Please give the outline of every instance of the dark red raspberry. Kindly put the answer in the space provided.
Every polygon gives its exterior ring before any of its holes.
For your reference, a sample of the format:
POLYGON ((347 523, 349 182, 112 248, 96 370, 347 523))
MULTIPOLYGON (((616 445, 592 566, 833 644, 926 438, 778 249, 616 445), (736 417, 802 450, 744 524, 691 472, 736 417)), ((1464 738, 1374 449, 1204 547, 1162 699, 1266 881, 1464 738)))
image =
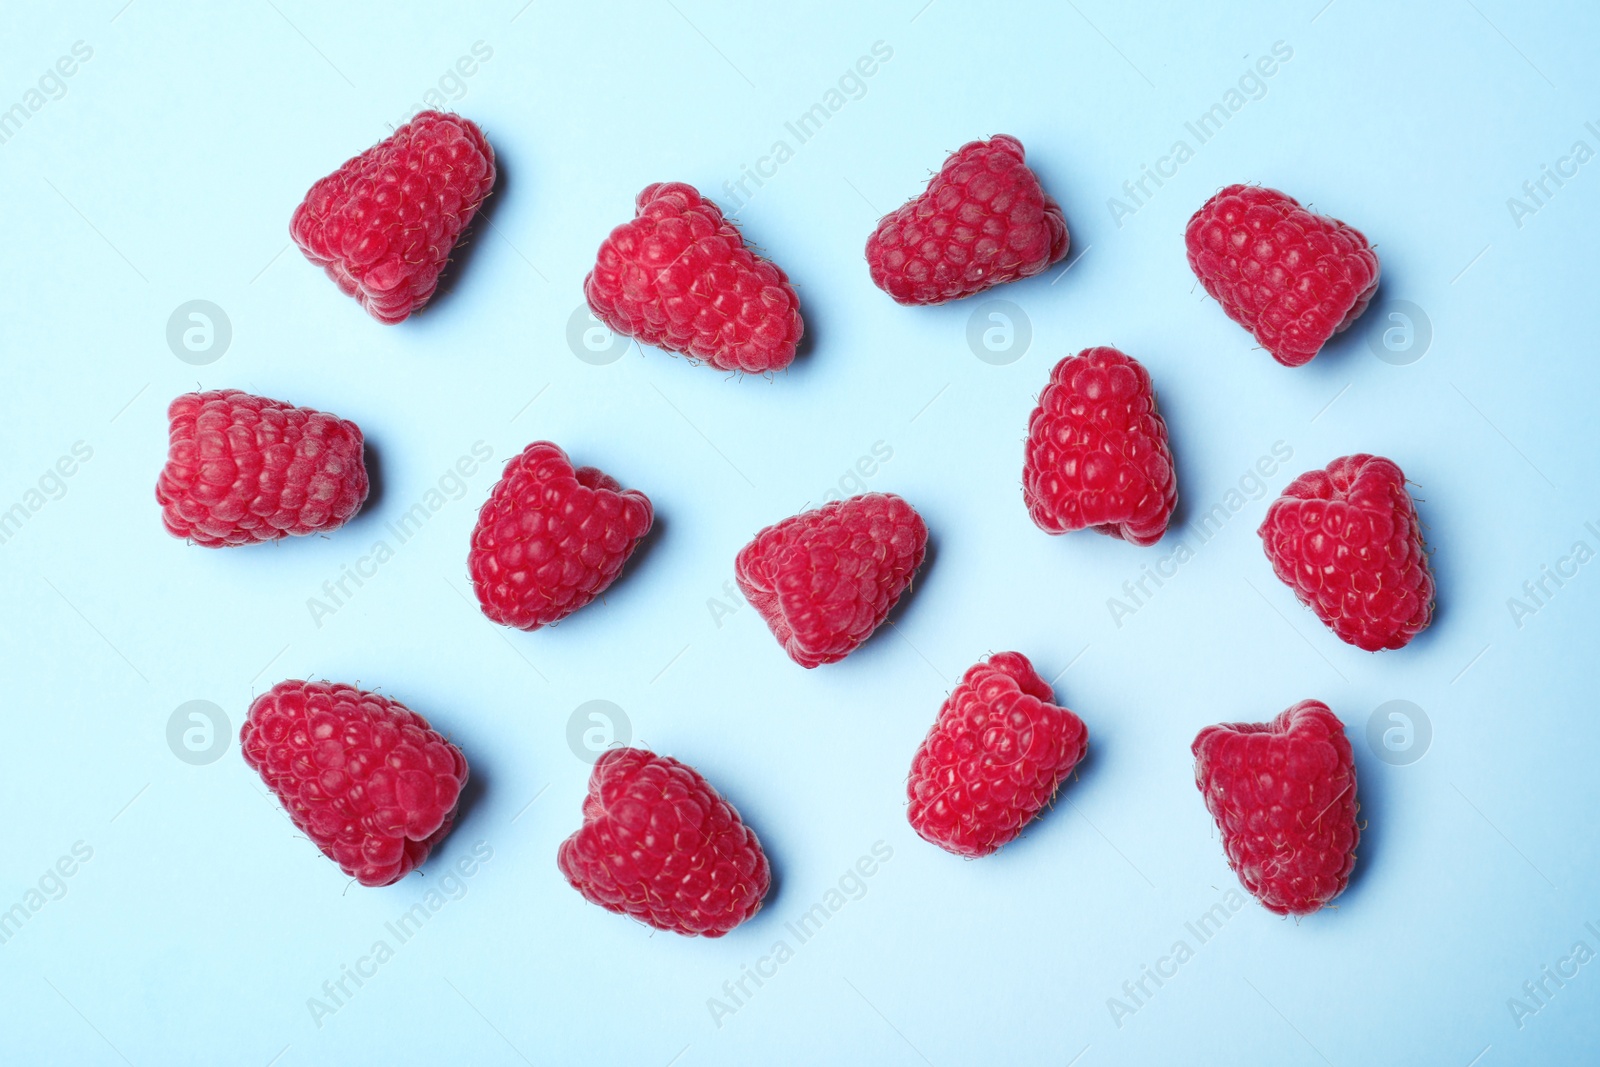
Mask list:
POLYGON ((657 928, 689 936, 721 937, 757 913, 770 885, 770 867, 755 833, 744 824, 736 810, 694 769, 674 759, 633 748, 606 750, 595 763, 583 809, 584 824, 560 845, 556 863, 570 884, 589 901, 657 928))
POLYGON ((922 194, 882 219, 866 243, 866 256, 873 283, 902 305, 934 305, 969 296, 997 285, 1036 275, 1067 255, 1069 236, 1062 211, 1024 161, 1024 147, 1015 137, 1001 135, 968 143, 950 156, 922 194))
POLYGON ((456 817, 460 792, 468 780, 468 765, 461 751, 400 702, 343 684, 287 680, 255 699, 240 732, 241 755, 285 807, 295 825, 346 873, 368 887, 393 884, 424 862, 433 848, 447 836, 456 817))
POLYGON ((1430 623, 1436 594, 1418 516, 1399 467, 1386 458, 1365 454, 1337 458, 1324 469, 1311 471, 1294 480, 1269 507, 1258 532, 1276 574, 1341 640, 1368 651, 1401 648, 1430 623))
POLYGON ((1347 887, 1359 838, 1356 778, 1352 749, 1339 719, 1320 701, 1306 699, 1279 714, 1272 722, 1220 724, 1204 728, 1193 742, 1196 782, 1220 832, 1228 862, 1246 889, 1270 911, 1280 915, 1305 915, 1324 907, 1347 887))
POLYGON ((759 373, 783 369, 793 361, 803 330, 798 297, 783 270, 747 247, 739 231, 716 206, 688 184, 673 182, 648 185, 636 198, 636 218, 615 228, 600 246, 596 263, 583 285, 592 312, 613 331, 647 344, 703 361, 720 370, 759 373))
POLYGON ((914 757, 907 787, 910 824, 922 838, 952 853, 970 857, 987 856, 1012 840, 1051 802, 1061 782, 1084 757, 1089 742, 1086 726, 1072 711, 1054 704, 1052 690, 1023 654, 1006 651, 970 667, 941 707, 938 718, 914 757))
POLYGON ((1185 236, 1188 262, 1206 290, 1233 320, 1248 329, 1280 364, 1293 367, 1308 363, 1331 337, 1347 328, 1365 310, 1379 282, 1379 260, 1362 233, 1338 220, 1313 213, 1282 192, 1257 186, 1230 185, 1213 196, 1190 218, 1185 236))
POLYGON ((1060 360, 1030 417, 1023 476, 1024 499, 1034 523, 1051 535, 1088 528, 1141 545, 1151 545, 1163 537, 1177 501, 1176 471, 1164 420, 1158 411, 1151 377, 1140 363, 1112 347, 1095 347, 1060 360))
POLYGON ((882 622, 909 585, 924 556, 928 532, 922 519, 906 501, 893 494, 870 493, 831 503, 784 520, 760 531, 736 557, 736 581, 747 600, 761 615, 789 656, 806 669, 840 660, 862 644, 882 622))
POLYGON ((168 532, 206 547, 243 545, 336 529, 359 511, 369 491, 361 430, 353 423, 322 412, 229 389, 180 395, 169 406, 169 451, 155 490, 168 532))
POLYGON ((653 523, 651 501, 639 490, 624 490, 615 479, 593 467, 574 468, 565 451, 549 441, 536 441, 510 460, 480 511, 472 536, 467 566, 483 613, 495 622, 529 631, 557 622, 593 601, 615 581, 624 565, 653 523))
POLYGON ((463 117, 425 110, 390 136, 315 183, 292 216, 291 235, 308 260, 321 267, 345 294, 354 296, 373 317, 388 325, 401 322, 428 302, 452 250, 492 188, 496 175, 494 153, 478 126, 463 117))

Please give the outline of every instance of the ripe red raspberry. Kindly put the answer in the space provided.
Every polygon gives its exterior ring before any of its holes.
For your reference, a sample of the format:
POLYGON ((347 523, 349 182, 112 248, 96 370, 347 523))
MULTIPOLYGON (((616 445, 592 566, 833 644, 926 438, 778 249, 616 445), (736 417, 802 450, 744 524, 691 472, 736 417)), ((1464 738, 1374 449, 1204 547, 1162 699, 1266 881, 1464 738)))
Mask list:
POLYGON ((612 330, 646 344, 701 360, 720 370, 759 373, 783 369, 793 361, 803 332, 798 296, 782 269, 749 249, 736 226, 691 185, 673 182, 648 185, 636 198, 636 218, 615 228, 600 246, 596 263, 583 285, 592 312, 612 330))
POLYGON ((472 538, 467 564, 483 614, 497 623, 530 631, 555 623, 590 603, 614 582, 627 560, 652 526, 653 512, 649 499, 639 490, 624 490, 615 479, 593 467, 574 468, 565 451, 549 441, 536 441, 510 460, 480 511, 472 538))
POLYGON ((881 220, 865 246, 872 282, 902 305, 934 305, 969 296, 997 285, 1036 275, 1067 255, 1069 237, 1062 210, 1024 161, 1024 149, 1019 140, 1006 134, 969 143, 951 155, 921 194, 881 220))
POLYGON ((255 699, 239 734, 243 757, 283 805, 296 826, 347 874, 367 886, 391 885, 419 866, 452 829, 461 791, 468 779, 468 765, 461 751, 400 702, 343 684, 286 680, 255 699))
POLYGON ((363 454, 364 438, 356 424, 326 413, 229 389, 180 395, 169 406, 169 451, 156 487, 156 498, 163 510, 163 522, 170 533, 208 548, 243 545, 336 529, 358 512, 370 487, 363 454))
POLYGON ((677 760, 634 748, 606 750, 594 764, 583 809, 584 824, 560 845, 556 863, 570 884, 590 902, 663 930, 690 936, 720 937, 756 914, 770 885, 770 867, 756 835, 701 774, 677 760))
POLYGON ((1193 742, 1196 782, 1220 831, 1228 862, 1246 889, 1270 911, 1280 915, 1305 915, 1324 907, 1347 887, 1358 842, 1356 779, 1352 749, 1339 719, 1320 701, 1306 699, 1279 714, 1272 722, 1220 724, 1204 728, 1193 742))
POLYGON ((1006 651, 970 667, 944 703, 936 721, 914 757, 907 788, 910 824, 922 838, 954 854, 971 857, 987 856, 1012 840, 1051 802, 1060 784, 1087 752, 1088 734, 1084 723, 1072 711, 1054 704, 1052 690, 1023 654, 1006 651))
POLYGON ((744 596, 763 618, 788 655, 801 666, 811 668, 843 659, 872 635, 909 585, 926 552, 927 530, 922 518, 905 500, 893 494, 869 493, 834 502, 799 514, 762 529, 736 557, 736 579, 744 596))
POLYGON ((1364 454, 1337 458, 1324 469, 1310 471, 1295 479, 1269 507, 1258 532, 1276 574, 1341 640, 1368 651, 1401 648, 1431 622, 1435 590, 1417 513, 1400 468, 1387 458, 1364 454))
POLYGON ((1035 524, 1048 533, 1059 534, 1088 527, 1142 546, 1156 543, 1165 532, 1177 500, 1176 470, 1164 420, 1158 412, 1151 377, 1140 363, 1113 347, 1094 347, 1060 360, 1030 417, 1023 476, 1024 501, 1035 524))
POLYGON ((1294 368, 1310 361, 1330 338, 1350 326, 1366 308, 1379 282, 1379 261, 1364 235, 1339 220, 1313 213, 1282 192, 1257 186, 1231 185, 1214 195, 1191 217, 1186 230, 1187 261, 1209 295, 1218 300, 1228 317, 1248 329, 1280 364, 1294 368))
POLYGON ((429 302, 451 251, 493 186, 496 175, 494 153, 478 126, 456 115, 426 110, 375 146, 345 162, 338 170, 314 183, 290 222, 292 239, 311 262, 323 268, 344 293, 355 297, 373 317, 386 324, 399 323, 429 302))

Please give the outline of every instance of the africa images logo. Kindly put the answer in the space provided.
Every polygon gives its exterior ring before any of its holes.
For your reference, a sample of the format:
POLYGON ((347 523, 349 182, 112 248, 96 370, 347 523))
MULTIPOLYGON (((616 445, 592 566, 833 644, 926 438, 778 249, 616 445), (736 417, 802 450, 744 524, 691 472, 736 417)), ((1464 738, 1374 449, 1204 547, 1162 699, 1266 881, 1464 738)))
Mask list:
POLYGON ((465 498, 469 488, 469 482, 493 457, 493 447, 481 439, 471 444, 470 453, 459 456, 411 506, 400 512, 396 519, 386 521, 383 528, 391 537, 376 539, 367 552, 350 563, 341 564, 339 576, 323 581, 320 597, 314 595, 306 599, 306 608, 317 629, 321 629, 326 618, 335 615, 353 599, 364 585, 378 575, 381 567, 395 556, 397 550, 418 535, 430 519, 450 503, 465 498))
POLYGON ((1270 55, 1261 56, 1239 76, 1235 84, 1224 91, 1219 99, 1183 125, 1187 136, 1177 138, 1166 153, 1156 159, 1154 165, 1141 164, 1139 175, 1124 182, 1121 189, 1122 198, 1114 196, 1107 199, 1107 209, 1118 230, 1123 227, 1125 219, 1145 207, 1164 184, 1177 176, 1180 167, 1195 157, 1196 151, 1220 133, 1227 122, 1250 102, 1262 100, 1268 93, 1268 80, 1294 57, 1294 49, 1282 39, 1271 44, 1270 55))
POLYGON ((753 165, 740 164, 740 177, 723 181, 722 189, 731 205, 730 213, 736 213, 755 196, 756 191, 778 175, 780 167, 795 157, 797 149, 818 135, 829 120, 844 109, 849 100, 861 100, 868 93, 868 80, 895 56, 893 47, 881 39, 870 45, 870 55, 864 54, 840 74, 834 86, 829 87, 820 99, 784 125, 785 135, 775 139, 767 153, 757 158, 753 165))
POLYGON ((450 904, 464 898, 469 891, 471 882, 494 857, 494 849, 485 841, 479 840, 450 864, 434 864, 435 884, 396 918, 386 922, 368 950, 351 963, 342 963, 336 976, 324 981, 318 993, 307 998, 306 1007, 317 1029, 323 1029, 328 1018, 338 1013, 368 982, 379 976, 382 967, 391 961, 399 949, 416 937, 433 917, 450 904))
POLYGON ((783 924, 784 935, 776 940, 767 953, 757 959, 753 965, 741 964, 739 976, 724 981, 718 996, 707 997, 706 1004, 710 1018, 716 1029, 721 1029, 728 1017, 736 1015, 767 982, 778 977, 781 967, 794 958, 797 949, 813 939, 829 921, 853 901, 858 901, 867 895, 870 882, 894 856, 894 850, 886 841, 878 840, 871 845, 870 854, 862 854, 810 907, 783 924))
POLYGON ((81 39, 71 45, 70 54, 62 55, 38 77, 36 85, 27 89, 19 101, 8 108, 0 109, 0 145, 6 144, 17 135, 28 121, 51 101, 63 98, 68 93, 68 82, 94 55, 94 49, 81 39))
POLYGON ((1107 597, 1106 608, 1116 628, 1121 630, 1125 620, 1143 608, 1166 583, 1178 575, 1180 567, 1193 558, 1197 549, 1208 543, 1221 532, 1225 525, 1249 503, 1263 500, 1268 494, 1267 478, 1272 477, 1294 454, 1293 446, 1281 439, 1272 444, 1269 454, 1262 454, 1211 507, 1201 510, 1188 529, 1177 539, 1173 550, 1150 563, 1141 564, 1139 576, 1123 581, 1120 596, 1107 597))

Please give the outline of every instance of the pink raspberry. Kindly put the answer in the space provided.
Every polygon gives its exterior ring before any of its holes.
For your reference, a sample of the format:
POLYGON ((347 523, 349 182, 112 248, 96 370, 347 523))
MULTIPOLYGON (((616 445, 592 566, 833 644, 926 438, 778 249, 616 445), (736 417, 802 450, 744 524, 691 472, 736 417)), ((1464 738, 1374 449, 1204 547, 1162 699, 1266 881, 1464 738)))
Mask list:
POLYGON ((600 246, 595 266, 585 280, 584 291, 592 312, 612 330, 647 344, 703 361, 720 370, 762 373, 786 368, 794 359, 803 330, 798 297, 784 272, 769 260, 754 253, 720 209, 690 185, 674 182, 648 185, 637 197, 636 218, 615 228, 600 246))
POLYGON ((590 603, 612 584, 653 523, 653 511, 649 499, 639 490, 624 490, 615 479, 593 467, 574 468, 565 451, 549 441, 537 441, 509 461, 478 515, 468 556, 468 567, 483 614, 497 623, 530 631, 557 622, 590 603))
POLYGON ((936 722, 915 754, 907 787, 910 824, 922 838, 959 856, 987 856, 1012 840, 1051 802, 1060 784, 1087 753, 1088 733, 1084 723, 1072 712, 1054 703, 1051 688, 1022 653, 1002 652, 970 668, 944 702, 936 722))
POLYGON ((373 317, 386 324, 399 323, 430 301, 450 253, 494 185, 496 174, 494 153, 478 126, 462 117, 426 110, 380 143, 344 163, 338 170, 316 182, 292 216, 291 235, 308 260, 321 267, 345 294, 354 296, 373 317))
POLYGON ((1363 234, 1339 220, 1315 214, 1281 192, 1256 186, 1230 185, 1213 196, 1188 221, 1185 238, 1189 264, 1209 295, 1218 300, 1227 316, 1248 329, 1280 365, 1295 367, 1309 362, 1332 336, 1348 328, 1367 306, 1379 283, 1379 260, 1363 234))
POLYGON ((1294 480, 1269 507, 1258 532, 1276 575, 1343 641, 1368 651, 1401 648, 1431 623, 1436 591, 1417 513, 1400 468, 1385 457, 1359 454, 1336 459, 1324 469, 1307 472, 1294 480))
POLYGON ((1306 915, 1323 908, 1347 887, 1360 837, 1353 751, 1339 719, 1320 701, 1306 699, 1279 714, 1272 722, 1219 724, 1203 729, 1193 743, 1196 783, 1218 827, 1229 864, 1247 890, 1276 915, 1306 915))
POLYGON ((1066 255, 1070 241, 1062 210, 1024 161, 1024 146, 1013 136, 998 135, 990 139, 969 142, 950 156, 922 194, 883 218, 866 243, 866 256, 873 283, 902 305, 933 305, 969 296, 992 287, 1040 273, 1066 255))
POLYGON ((357 513, 369 494, 363 435, 355 424, 322 412, 230 389, 180 395, 169 406, 169 450, 155 490, 165 526, 172 535, 209 548, 244 545, 337 529, 357 513))
POLYGON ((674 759, 631 747, 604 752, 594 765, 583 810, 584 824, 560 845, 556 863, 570 884, 592 903, 639 920, 655 928, 690 936, 721 937, 756 914, 770 886, 770 867, 755 833, 744 824, 736 810, 694 769, 674 759))
POLYGON ((1176 469, 1150 376, 1140 363, 1112 347, 1095 347, 1059 361, 1029 420, 1023 477, 1024 500, 1035 524, 1052 535, 1088 528, 1141 545, 1152 545, 1164 535, 1177 501, 1176 469))
POLYGON ((910 584, 924 557, 928 531, 921 517, 905 500, 893 494, 869 493, 830 503, 762 529, 737 555, 736 580, 748 602, 757 609, 789 656, 804 668, 839 661, 862 644, 883 621, 910 584))
POLYGON ((241 754, 285 808, 296 826, 347 874, 367 886, 391 885, 419 866, 451 830, 469 771, 463 753, 401 702, 343 684, 287 680, 255 699, 240 732, 241 754))

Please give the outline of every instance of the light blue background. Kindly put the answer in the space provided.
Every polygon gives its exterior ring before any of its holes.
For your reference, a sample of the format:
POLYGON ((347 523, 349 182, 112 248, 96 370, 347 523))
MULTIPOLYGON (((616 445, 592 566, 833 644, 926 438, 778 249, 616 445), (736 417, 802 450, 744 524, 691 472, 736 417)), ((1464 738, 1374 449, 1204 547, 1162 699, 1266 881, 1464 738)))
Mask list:
POLYGON ((1507 1001, 1599 927, 1594 643, 1600 564, 1590 563, 1518 627, 1506 602, 1600 525, 1594 412, 1600 162, 1591 162, 1519 227, 1506 203, 1600 121, 1593 5, 1473 0, 1196 5, 897 3, 623 3, 364 6, 279 0, 219 5, 111 1, 71 6, 7 4, 0 47, 0 109, 19 101, 78 40, 94 55, 0 149, 1 509, 18 501, 80 440, 94 453, 0 550, 6 739, 0 747, 0 908, 11 905, 80 840, 94 855, 0 950, 0 1046, 8 1063, 618 1063, 1537 1064, 1600 1058, 1600 962, 1587 965, 1519 1028, 1507 1001), (423 874, 381 891, 354 887, 295 832, 236 753, 193 767, 168 748, 167 719, 186 700, 215 701, 236 729, 252 697, 281 678, 310 676, 383 687, 457 740, 473 765, 471 806, 423 874), (776 380, 734 379, 651 350, 599 367, 575 358, 566 330, 598 243, 650 181, 688 180, 731 207, 725 189, 880 40, 894 54, 738 212, 746 234, 789 271, 802 295, 810 352, 776 380), (719 942, 660 935, 585 904, 554 868, 556 844, 576 827, 589 766, 567 745, 568 717, 592 698, 625 708, 634 739, 699 766, 760 832, 778 881, 760 917, 719 942), (1166 554, 1280 440, 1294 453, 1268 487, 1355 450, 1392 456, 1415 484, 1440 586, 1437 622, 1405 650, 1371 657, 1339 643, 1271 575, 1254 533, 1267 501, 1252 498, 1119 628, 1106 601, 1166 554), (480 40, 493 51, 449 104, 485 128, 505 175, 451 292, 401 328, 379 327, 286 244, 289 215, 311 182, 384 135, 480 40), (1188 742, 1208 722, 1265 718, 1304 696, 1329 702, 1356 745, 1364 832, 1355 881, 1336 908, 1294 924, 1250 904, 1198 947, 1184 927, 1236 886, 1193 784, 1188 742), (236 387, 354 418, 378 453, 382 496, 334 536, 214 553, 167 537, 152 498, 170 397, 193 388, 236 387), (1303 370, 1279 368, 1198 289, 1182 255, 1184 221, 1217 187, 1240 180, 1276 186, 1364 230, 1383 258, 1383 295, 1425 308, 1434 336, 1423 359, 1398 367, 1373 356, 1374 314, 1303 370), (1015 134, 1069 218, 1073 266, 1000 290, 1031 322, 1032 346, 1009 366, 980 362, 965 339, 975 305, 901 309, 870 285, 860 249, 877 216, 915 194, 950 149, 997 131, 1015 134), (716 617, 736 551, 758 527, 819 501, 877 444, 893 453, 865 483, 910 498, 933 530, 934 556, 897 622, 843 664, 805 673, 787 661, 750 608, 716 617), (919 841, 902 816, 909 758, 955 678, 989 650, 1028 653, 1090 727, 1093 758, 1047 816, 995 858, 965 863, 919 841), (1159 548, 1037 532, 1019 502, 1021 442, 1029 409, 1056 359, 1091 344, 1119 344, 1153 372, 1181 471, 1179 524, 1159 548), (502 461, 541 436, 652 496, 661 530, 604 601, 537 635, 499 631, 476 612, 463 562, 470 527, 502 461), (480 440, 495 457, 320 628, 306 606, 480 440), (1107 205, 1280 40, 1294 57, 1120 227, 1107 205), (320 1028, 306 1005, 481 841, 493 857, 320 1028), (707 1007, 880 840, 893 858, 719 1028, 707 1007), (1364 739, 1371 710, 1391 698, 1415 701, 1433 722, 1432 749, 1409 767, 1381 763, 1364 739), (167 318, 191 298, 225 308, 234 339, 217 363, 190 367, 167 347, 167 318), (1119 1028, 1107 1004, 1182 937, 1196 953, 1119 1028))

